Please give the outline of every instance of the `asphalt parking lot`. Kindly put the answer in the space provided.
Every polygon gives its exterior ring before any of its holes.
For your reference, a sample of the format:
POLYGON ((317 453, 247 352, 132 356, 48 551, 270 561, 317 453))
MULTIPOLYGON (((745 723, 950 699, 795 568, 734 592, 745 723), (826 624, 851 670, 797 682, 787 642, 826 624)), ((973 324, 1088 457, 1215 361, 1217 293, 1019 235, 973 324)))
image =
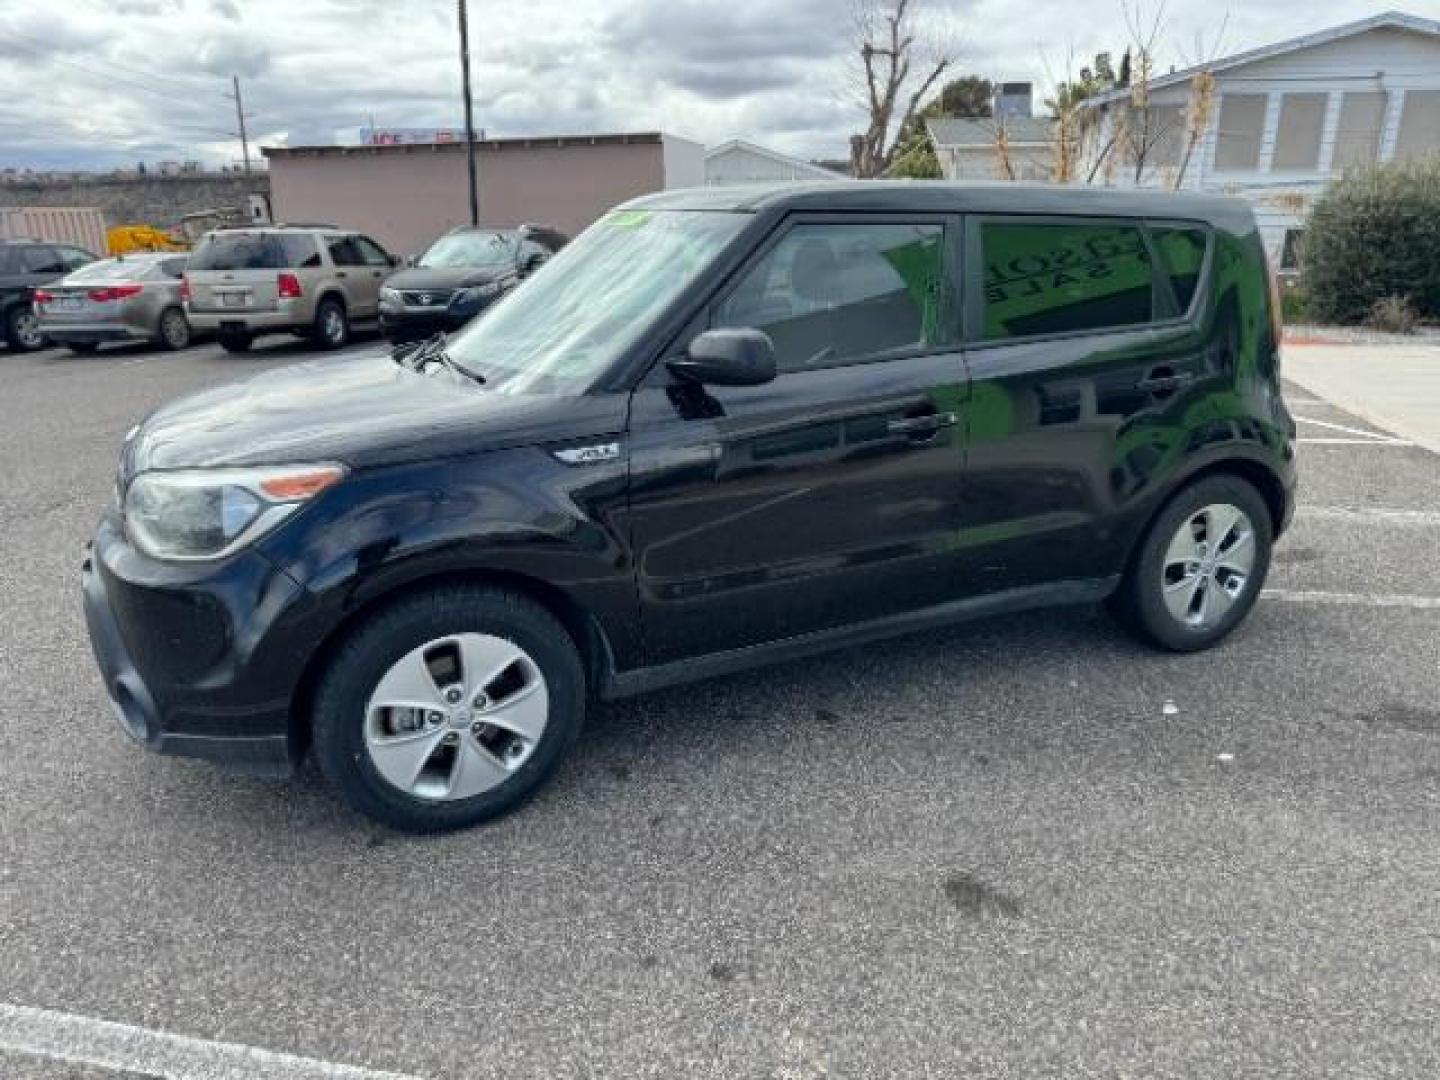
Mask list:
POLYGON ((58 350, 0 357, 0 700, 6 702, 0 758, 0 1074, 24 1077, 163 1075, 166 1053, 212 1062, 214 1076, 371 1076, 370 1070, 428 1077, 1421 1077, 1437 1073, 1440 958, 1440 460, 1297 390, 1291 408, 1302 420, 1302 510, 1278 551, 1269 595, 1243 630, 1214 652, 1181 658, 1142 649, 1090 608, 1008 617, 601 707, 560 776, 524 811, 477 831, 423 840, 383 832, 345 810, 311 771, 297 783, 260 782, 138 752, 114 725, 89 653, 77 591, 81 550, 110 491, 118 440, 149 409, 172 396, 307 356, 301 344, 279 340, 235 357, 207 344, 176 355, 123 348, 80 359, 58 350), (115 1071, 32 1055, 40 1031, 76 1060, 109 1060, 115 1071), (123 1064, 94 1049, 118 1039, 137 1048, 123 1064))

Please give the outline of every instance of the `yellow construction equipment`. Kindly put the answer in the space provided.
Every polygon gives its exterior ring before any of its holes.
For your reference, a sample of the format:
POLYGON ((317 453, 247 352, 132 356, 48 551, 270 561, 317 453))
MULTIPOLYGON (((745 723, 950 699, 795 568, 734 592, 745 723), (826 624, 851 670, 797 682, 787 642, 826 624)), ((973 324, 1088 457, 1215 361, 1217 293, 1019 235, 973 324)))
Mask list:
POLYGON ((188 251, 190 243, 154 226, 146 225, 129 225, 112 228, 107 232, 107 253, 113 256, 139 252, 151 252, 188 251))

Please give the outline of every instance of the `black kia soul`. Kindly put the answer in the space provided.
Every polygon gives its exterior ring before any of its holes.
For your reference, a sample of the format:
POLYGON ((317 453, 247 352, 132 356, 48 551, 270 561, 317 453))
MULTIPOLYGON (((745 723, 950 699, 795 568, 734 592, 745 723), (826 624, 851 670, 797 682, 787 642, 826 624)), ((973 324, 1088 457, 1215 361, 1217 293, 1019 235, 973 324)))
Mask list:
POLYGON ((1057 188, 863 183, 659 194, 615 209, 461 333, 407 350, 305 364, 197 395, 157 411, 126 438, 119 467, 119 506, 103 518, 82 575, 91 639, 124 728, 152 749, 283 772, 312 745, 324 771, 358 810, 405 830, 466 826, 508 809, 538 788, 575 741, 588 703, 961 619, 1049 604, 1104 601, 1124 625, 1165 649, 1194 651, 1222 640, 1253 607, 1293 504, 1293 427, 1278 386, 1276 315, 1254 218, 1242 202, 1207 197, 1057 188))

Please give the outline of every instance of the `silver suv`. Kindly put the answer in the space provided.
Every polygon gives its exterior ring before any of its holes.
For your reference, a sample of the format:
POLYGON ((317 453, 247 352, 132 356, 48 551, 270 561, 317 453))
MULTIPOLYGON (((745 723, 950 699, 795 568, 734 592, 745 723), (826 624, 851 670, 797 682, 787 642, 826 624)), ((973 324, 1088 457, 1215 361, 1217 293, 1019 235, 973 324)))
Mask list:
POLYGON ((183 287, 185 309, 193 330, 214 332, 222 347, 234 353, 248 349, 256 336, 287 331, 309 338, 321 348, 335 349, 347 343, 353 326, 376 323, 380 286, 400 262, 367 236, 327 226, 278 225, 218 230, 205 234, 189 259, 183 287))

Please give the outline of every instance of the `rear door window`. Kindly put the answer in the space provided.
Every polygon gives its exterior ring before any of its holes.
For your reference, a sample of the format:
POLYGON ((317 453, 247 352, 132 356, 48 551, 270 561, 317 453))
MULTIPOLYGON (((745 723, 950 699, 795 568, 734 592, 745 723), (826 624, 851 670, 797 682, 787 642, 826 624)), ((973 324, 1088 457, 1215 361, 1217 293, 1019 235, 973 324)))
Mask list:
POLYGON ((765 331, 775 344, 777 368, 783 372, 854 362, 920 349, 942 341, 942 305, 945 297, 944 226, 934 222, 815 222, 794 225, 742 278, 737 286, 715 307, 711 322, 716 327, 749 327, 765 331))
POLYGON ((1155 304, 1152 269, 1143 231, 1138 223, 1093 221, 1069 223, 1051 221, 987 220, 980 222, 984 277, 982 337, 995 340, 1100 330, 1145 324, 1152 320, 1155 304))
POLYGON ((61 274, 66 272, 68 268, 64 260, 56 250, 47 246, 31 246, 23 249, 22 261, 26 271, 33 274, 61 274))

